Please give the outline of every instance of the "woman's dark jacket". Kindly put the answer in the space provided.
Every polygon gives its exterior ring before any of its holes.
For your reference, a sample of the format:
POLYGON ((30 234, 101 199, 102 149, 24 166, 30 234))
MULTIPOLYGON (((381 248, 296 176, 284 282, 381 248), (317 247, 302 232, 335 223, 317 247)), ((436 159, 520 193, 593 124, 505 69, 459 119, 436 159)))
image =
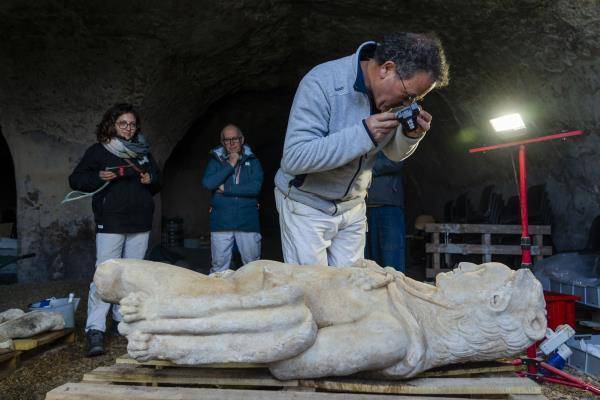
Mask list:
MULTIPOLYGON (((102 186, 105 182, 99 178, 99 172, 109 167, 116 167, 123 166, 123 176, 119 176, 113 180, 102 190, 93 196, 92 205, 96 226, 96 233, 136 233, 150 231, 152 226, 154 207, 153 195, 160 191, 159 172, 155 162, 150 154, 141 159, 128 159, 141 170, 150 174, 151 180, 150 184, 141 184, 140 179, 140 174, 127 164, 125 160, 114 155, 104 148, 99 142, 87 149, 83 157, 69 178, 71 189, 86 192, 93 192, 102 186)), ((119 169, 110 169, 118 174, 119 169)))
POLYGON ((224 149, 221 145, 211 151, 211 158, 207 165, 202 182, 203 186, 212 191, 210 217, 210 232, 223 231, 233 231, 260 232, 258 205, 258 200, 263 180, 263 171, 260 163, 248 146, 244 145, 242 155, 234 168, 229 163, 224 149), (217 191, 221 184, 225 185, 223 194, 217 191))

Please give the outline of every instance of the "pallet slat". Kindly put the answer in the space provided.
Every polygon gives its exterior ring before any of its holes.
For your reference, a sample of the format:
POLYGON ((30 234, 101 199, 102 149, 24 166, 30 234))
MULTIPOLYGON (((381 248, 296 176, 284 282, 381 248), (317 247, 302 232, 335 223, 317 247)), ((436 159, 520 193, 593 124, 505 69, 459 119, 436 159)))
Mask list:
MULTIPOLYGON (((486 224, 464 224, 442 223, 425 224, 425 231, 431 233, 435 232, 446 233, 466 233, 483 234, 487 233, 500 234, 521 234, 521 225, 486 224)), ((529 225, 528 229, 530 235, 551 235, 551 225, 529 225)))
POLYGON ((213 369, 191 368, 172 368, 158 369, 138 367, 128 365, 119 364, 107 367, 100 367, 84 375, 83 382, 106 382, 129 383, 184 385, 241 386, 281 387, 298 386, 298 380, 281 381, 274 378, 267 370, 255 369, 213 369))
POLYGON ((541 394, 541 387, 530 380, 516 377, 495 377, 491 378, 421 378, 408 381, 367 381, 344 379, 322 379, 311 381, 300 381, 304 385, 312 385, 317 389, 338 392, 373 393, 422 395, 486 395, 509 394, 541 394))
MULTIPOLYGON (((470 244, 450 243, 444 244, 426 243, 426 253, 441 253, 460 254, 464 255, 469 254, 476 254, 489 255, 491 260, 491 254, 502 255, 521 255, 521 247, 518 245, 497 245, 475 244, 470 244)), ((552 254, 552 246, 543 246, 540 250, 539 246, 531 246, 531 253, 533 256, 544 255, 544 256, 552 254)))
POLYGON ((195 400, 199 399, 208 400, 364 400, 459 400, 462 398, 411 396, 369 395, 362 394, 289 391, 246 390, 196 388, 170 387, 154 387, 110 385, 87 383, 67 383, 47 393, 46 400, 113 400, 117 399, 136 400, 195 400))

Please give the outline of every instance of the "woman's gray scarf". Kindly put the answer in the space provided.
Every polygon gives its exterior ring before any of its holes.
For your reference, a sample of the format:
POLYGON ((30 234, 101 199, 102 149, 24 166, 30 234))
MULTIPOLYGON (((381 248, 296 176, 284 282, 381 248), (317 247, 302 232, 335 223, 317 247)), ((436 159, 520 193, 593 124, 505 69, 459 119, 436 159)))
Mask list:
POLYGON ((102 143, 106 150, 107 150, 119 158, 142 158, 149 153, 149 145, 145 137, 142 133, 138 133, 131 141, 128 141, 119 137, 114 137, 107 143, 102 143))
MULTIPOLYGON (((105 149, 114 155, 120 158, 127 159, 135 158, 141 160, 140 164, 149 162, 147 155, 149 152, 149 145, 145 137, 142 133, 138 133, 131 141, 126 140, 119 137, 114 137, 107 143, 102 143, 105 149)), ((100 188, 93 192, 72 191, 67 194, 61 203, 64 203, 92 196, 107 187, 110 181, 106 181, 100 188)))

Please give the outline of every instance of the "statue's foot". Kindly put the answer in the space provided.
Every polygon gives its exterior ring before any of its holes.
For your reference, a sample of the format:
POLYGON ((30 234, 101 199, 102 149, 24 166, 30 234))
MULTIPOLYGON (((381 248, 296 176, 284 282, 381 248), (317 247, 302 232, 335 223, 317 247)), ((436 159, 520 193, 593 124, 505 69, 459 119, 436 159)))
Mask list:
POLYGON ((149 351, 150 345, 150 341, 153 335, 140 332, 141 331, 134 331, 127 336, 128 342, 127 348, 129 356, 139 361, 146 361, 153 357, 152 356, 149 351))
POLYGON ((124 298, 120 302, 120 308, 119 310, 122 315, 124 322, 129 323, 144 319, 148 319, 147 307, 146 307, 148 300, 147 296, 143 293, 139 292, 135 292, 130 294, 124 298))

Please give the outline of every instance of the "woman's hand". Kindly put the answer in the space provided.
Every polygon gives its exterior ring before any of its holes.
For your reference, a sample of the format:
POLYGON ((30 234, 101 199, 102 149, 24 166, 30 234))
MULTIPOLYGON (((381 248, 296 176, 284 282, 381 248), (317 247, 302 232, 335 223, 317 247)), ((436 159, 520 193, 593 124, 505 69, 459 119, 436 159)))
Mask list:
POLYGON ((143 184, 148 184, 151 182, 151 178, 149 173, 145 172, 147 173, 141 173, 140 176, 140 182, 143 184))
POLYGON ((114 172, 110 171, 100 171, 99 174, 100 179, 105 181, 109 181, 115 179, 117 176, 114 172))

